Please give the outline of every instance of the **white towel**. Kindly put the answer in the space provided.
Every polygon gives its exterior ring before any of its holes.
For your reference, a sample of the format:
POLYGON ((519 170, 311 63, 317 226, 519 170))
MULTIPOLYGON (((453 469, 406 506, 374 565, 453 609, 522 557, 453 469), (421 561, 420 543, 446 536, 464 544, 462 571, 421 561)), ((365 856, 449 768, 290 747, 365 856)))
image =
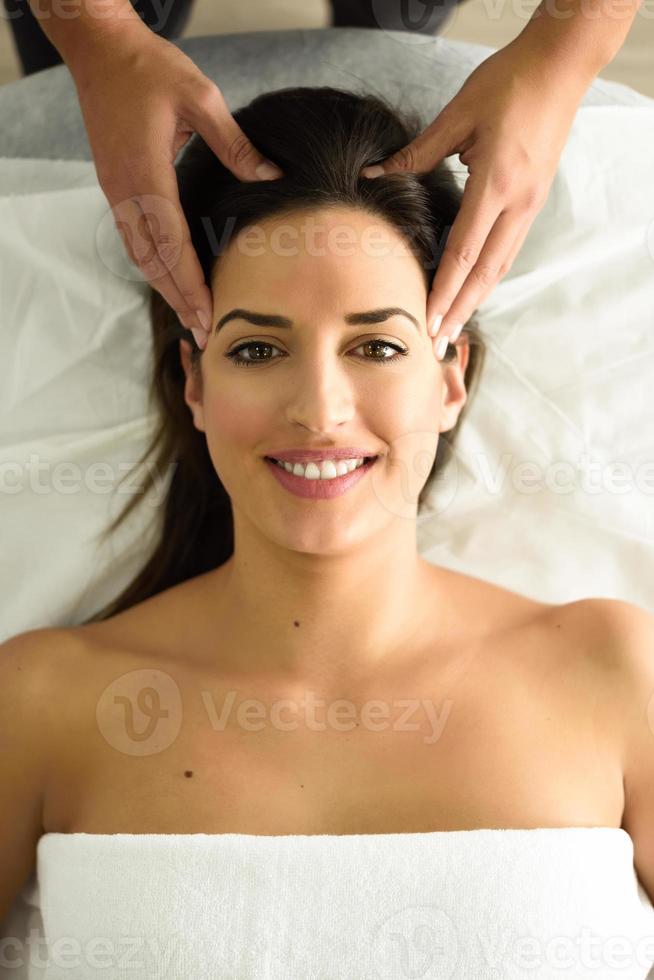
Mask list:
POLYGON ((7 961, 24 953, 23 967, 7 976, 51 980, 308 980, 574 980, 644 980, 654 959, 654 909, 634 872, 632 838, 621 828, 487 829, 400 834, 263 836, 243 834, 45 834, 38 843, 36 874, 22 892, 24 929, 36 928, 44 941, 40 962, 16 942, 7 961))

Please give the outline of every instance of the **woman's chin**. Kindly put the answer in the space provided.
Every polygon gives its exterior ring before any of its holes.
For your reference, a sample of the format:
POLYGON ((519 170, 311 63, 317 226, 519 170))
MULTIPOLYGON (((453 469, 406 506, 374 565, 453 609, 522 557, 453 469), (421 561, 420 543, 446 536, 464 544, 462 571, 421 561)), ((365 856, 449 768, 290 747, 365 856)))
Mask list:
MULTIPOLYGON (((283 519, 272 519, 268 527, 268 536, 281 546, 293 552, 324 557, 343 555, 365 543, 374 530, 370 527, 363 527, 362 515, 360 513, 353 522, 346 523, 341 519, 318 517, 314 515, 305 515, 283 519)), ((260 530, 265 532, 260 516, 258 522, 260 530)))

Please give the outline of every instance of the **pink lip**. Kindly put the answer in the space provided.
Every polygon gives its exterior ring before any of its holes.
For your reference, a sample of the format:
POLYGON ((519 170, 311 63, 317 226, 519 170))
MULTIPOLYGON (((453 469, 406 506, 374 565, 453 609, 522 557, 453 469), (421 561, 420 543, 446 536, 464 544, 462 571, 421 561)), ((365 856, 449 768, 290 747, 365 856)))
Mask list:
POLYGON ((336 448, 329 450, 293 450, 273 452, 269 453, 265 458, 272 458, 287 462, 319 461, 329 459, 354 459, 370 457, 377 455, 366 450, 356 447, 348 447, 344 448, 336 448))
POLYGON ((358 483, 377 462, 378 456, 375 459, 344 475, 328 480, 317 479, 311 480, 290 473, 282 467, 268 459, 263 460, 271 470, 273 475, 286 489, 300 497, 315 499, 330 499, 342 495, 358 483))

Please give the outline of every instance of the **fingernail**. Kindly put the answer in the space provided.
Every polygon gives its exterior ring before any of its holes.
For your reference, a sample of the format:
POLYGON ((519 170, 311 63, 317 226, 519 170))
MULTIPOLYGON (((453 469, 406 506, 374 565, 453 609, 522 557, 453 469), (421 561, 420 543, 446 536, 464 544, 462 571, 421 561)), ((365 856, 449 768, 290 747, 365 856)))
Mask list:
POLYGON ((374 178, 380 176, 384 174, 384 170, 382 166, 378 165, 373 165, 363 169, 361 172, 362 176, 370 178, 374 178))
POLYGON ((197 328, 192 328, 191 331, 194 337, 195 341, 197 345, 201 350, 205 349, 207 342, 207 337, 206 332, 197 328))
POLYGON ((209 315, 203 310, 199 309, 195 311, 195 314, 205 331, 209 332, 211 320, 211 316, 209 315))
POLYGON ((441 325, 443 319, 443 315, 439 314, 434 318, 429 326, 429 334, 434 337, 441 325))
POLYGON ((463 327, 463 323, 459 323, 451 328, 450 337, 449 339, 452 344, 457 340, 461 331, 463 327))
POLYGON ((442 336, 436 345, 436 355, 439 361, 442 359, 446 351, 449 342, 447 336, 442 336))
POLYGON ((284 174, 277 166, 269 162, 263 162, 257 166, 256 171, 255 171, 258 177, 263 180, 272 180, 280 177, 284 174))

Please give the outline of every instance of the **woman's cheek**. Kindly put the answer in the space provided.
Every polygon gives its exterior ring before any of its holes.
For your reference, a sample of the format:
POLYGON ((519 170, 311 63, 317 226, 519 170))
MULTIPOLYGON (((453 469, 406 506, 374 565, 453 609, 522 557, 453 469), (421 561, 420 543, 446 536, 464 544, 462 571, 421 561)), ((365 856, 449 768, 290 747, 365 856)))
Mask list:
POLYGON ((400 436, 418 432, 437 432, 439 428, 441 386, 438 377, 435 381, 433 376, 416 379, 415 374, 411 375, 407 373, 406 377, 397 380, 396 384, 387 386, 376 401, 374 417, 377 421, 378 431, 386 433, 393 433, 400 436))
POLYGON ((204 402, 205 426, 207 432, 211 429, 216 439, 227 446, 231 443, 239 446, 241 450, 259 446, 270 430, 271 422, 269 415, 262 406, 257 406, 257 400, 252 395, 252 390, 247 390, 247 386, 233 386, 228 390, 206 391, 204 402))

